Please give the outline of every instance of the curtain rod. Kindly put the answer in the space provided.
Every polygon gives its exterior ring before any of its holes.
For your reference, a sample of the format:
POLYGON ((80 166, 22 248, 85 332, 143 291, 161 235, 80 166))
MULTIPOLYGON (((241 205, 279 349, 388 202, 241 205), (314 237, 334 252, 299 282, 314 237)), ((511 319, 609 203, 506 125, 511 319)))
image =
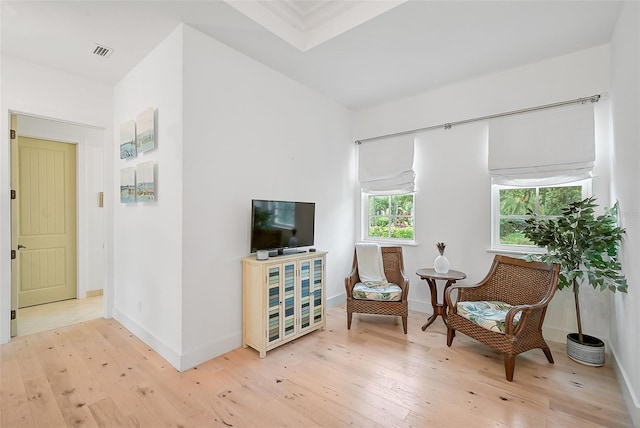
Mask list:
POLYGON ((355 144, 360 144, 385 138, 427 131, 442 128, 449 129, 455 126, 480 121, 492 119, 507 116, 525 113, 579 103, 584 105, 588 100, 592 103, 598 102, 601 98, 601 94, 596 94, 591 96, 553 103, 517 110, 463 120, 437 125, 389 134, 373 137, 357 140, 355 140, 355 144))

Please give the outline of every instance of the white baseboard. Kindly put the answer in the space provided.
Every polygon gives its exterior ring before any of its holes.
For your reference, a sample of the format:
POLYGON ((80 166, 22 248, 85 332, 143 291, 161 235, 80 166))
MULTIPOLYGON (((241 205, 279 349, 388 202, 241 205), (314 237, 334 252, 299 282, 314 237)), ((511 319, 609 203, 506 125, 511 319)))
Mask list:
POLYGON ((346 302, 346 293, 342 293, 338 295, 327 299, 326 302, 326 308, 332 308, 340 305, 346 302))
POLYGON ((85 297, 87 298, 101 296, 103 295, 103 289, 97 289, 93 290, 87 290, 86 293, 85 297))
POLYGON ((238 348, 242 346, 242 333, 230 336, 229 336, 221 340, 203 345, 192 351, 185 352, 181 357, 179 371, 185 371, 209 360, 238 348))
MULTIPOLYGON (((566 343, 566 336, 572 332, 552 327, 548 327, 543 325, 543 336, 546 341, 550 341, 560 343, 566 343)), ((608 352, 608 346, 605 346, 605 353, 608 352)))
POLYGON ((116 309, 114 309, 114 318, 141 340, 156 352, 175 368, 180 371, 185 371, 195 366, 239 347, 242 345, 242 337, 241 333, 227 337, 218 341, 202 345, 197 349, 180 354, 168 346, 161 340, 156 337, 135 321, 116 309))
POLYGON ((180 361, 181 359, 179 353, 172 349, 161 340, 148 331, 137 322, 122 312, 118 308, 114 308, 113 313, 113 318, 134 334, 138 338, 150 347, 162 357, 170 364, 177 369, 180 370, 180 361))
POLYGON ((433 314, 432 306, 430 301, 423 301, 410 299, 408 300, 408 304, 409 310, 410 310, 430 315, 433 314))
POLYGON ((614 347, 610 347, 612 358, 612 365, 614 369, 628 410, 634 426, 640 427, 640 402, 623 366, 619 364, 616 351, 614 347))

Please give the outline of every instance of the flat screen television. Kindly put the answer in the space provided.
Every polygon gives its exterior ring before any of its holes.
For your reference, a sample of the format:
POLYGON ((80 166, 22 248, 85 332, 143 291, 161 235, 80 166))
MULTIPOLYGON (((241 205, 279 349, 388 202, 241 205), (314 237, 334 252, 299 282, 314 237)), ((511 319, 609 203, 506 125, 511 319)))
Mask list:
POLYGON ((277 250, 281 254, 288 248, 296 248, 310 246, 314 244, 315 203, 309 202, 264 200, 254 200, 252 202, 251 227, 251 253, 261 250, 277 250))

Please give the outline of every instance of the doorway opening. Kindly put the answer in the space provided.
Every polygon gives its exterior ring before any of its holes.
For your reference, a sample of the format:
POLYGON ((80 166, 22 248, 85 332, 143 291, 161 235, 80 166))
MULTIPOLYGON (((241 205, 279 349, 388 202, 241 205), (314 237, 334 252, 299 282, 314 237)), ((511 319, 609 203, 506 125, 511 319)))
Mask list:
POLYGON ((104 262, 104 216, 101 196, 103 189, 103 130, 95 128, 21 114, 11 114, 12 137, 11 141, 12 231, 12 248, 15 252, 11 273, 11 310, 16 315, 11 324, 11 336, 20 336, 76 323, 103 316, 104 262))

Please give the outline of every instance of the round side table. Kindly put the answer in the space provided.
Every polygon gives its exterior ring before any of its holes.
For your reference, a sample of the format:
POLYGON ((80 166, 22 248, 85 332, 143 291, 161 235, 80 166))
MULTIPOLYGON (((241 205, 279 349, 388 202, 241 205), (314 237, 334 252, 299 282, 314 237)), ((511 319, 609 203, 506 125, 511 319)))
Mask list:
POLYGON ((436 280, 447 280, 443 293, 446 292, 447 288, 458 281, 466 278, 466 274, 463 272, 454 270, 450 270, 445 273, 438 273, 432 268, 424 268, 417 270, 416 274, 426 281, 429 285, 431 297, 431 302, 433 309, 433 313, 422 327, 423 331, 433 323, 438 316, 441 316, 446 325, 447 317, 445 303, 438 303, 436 280))

